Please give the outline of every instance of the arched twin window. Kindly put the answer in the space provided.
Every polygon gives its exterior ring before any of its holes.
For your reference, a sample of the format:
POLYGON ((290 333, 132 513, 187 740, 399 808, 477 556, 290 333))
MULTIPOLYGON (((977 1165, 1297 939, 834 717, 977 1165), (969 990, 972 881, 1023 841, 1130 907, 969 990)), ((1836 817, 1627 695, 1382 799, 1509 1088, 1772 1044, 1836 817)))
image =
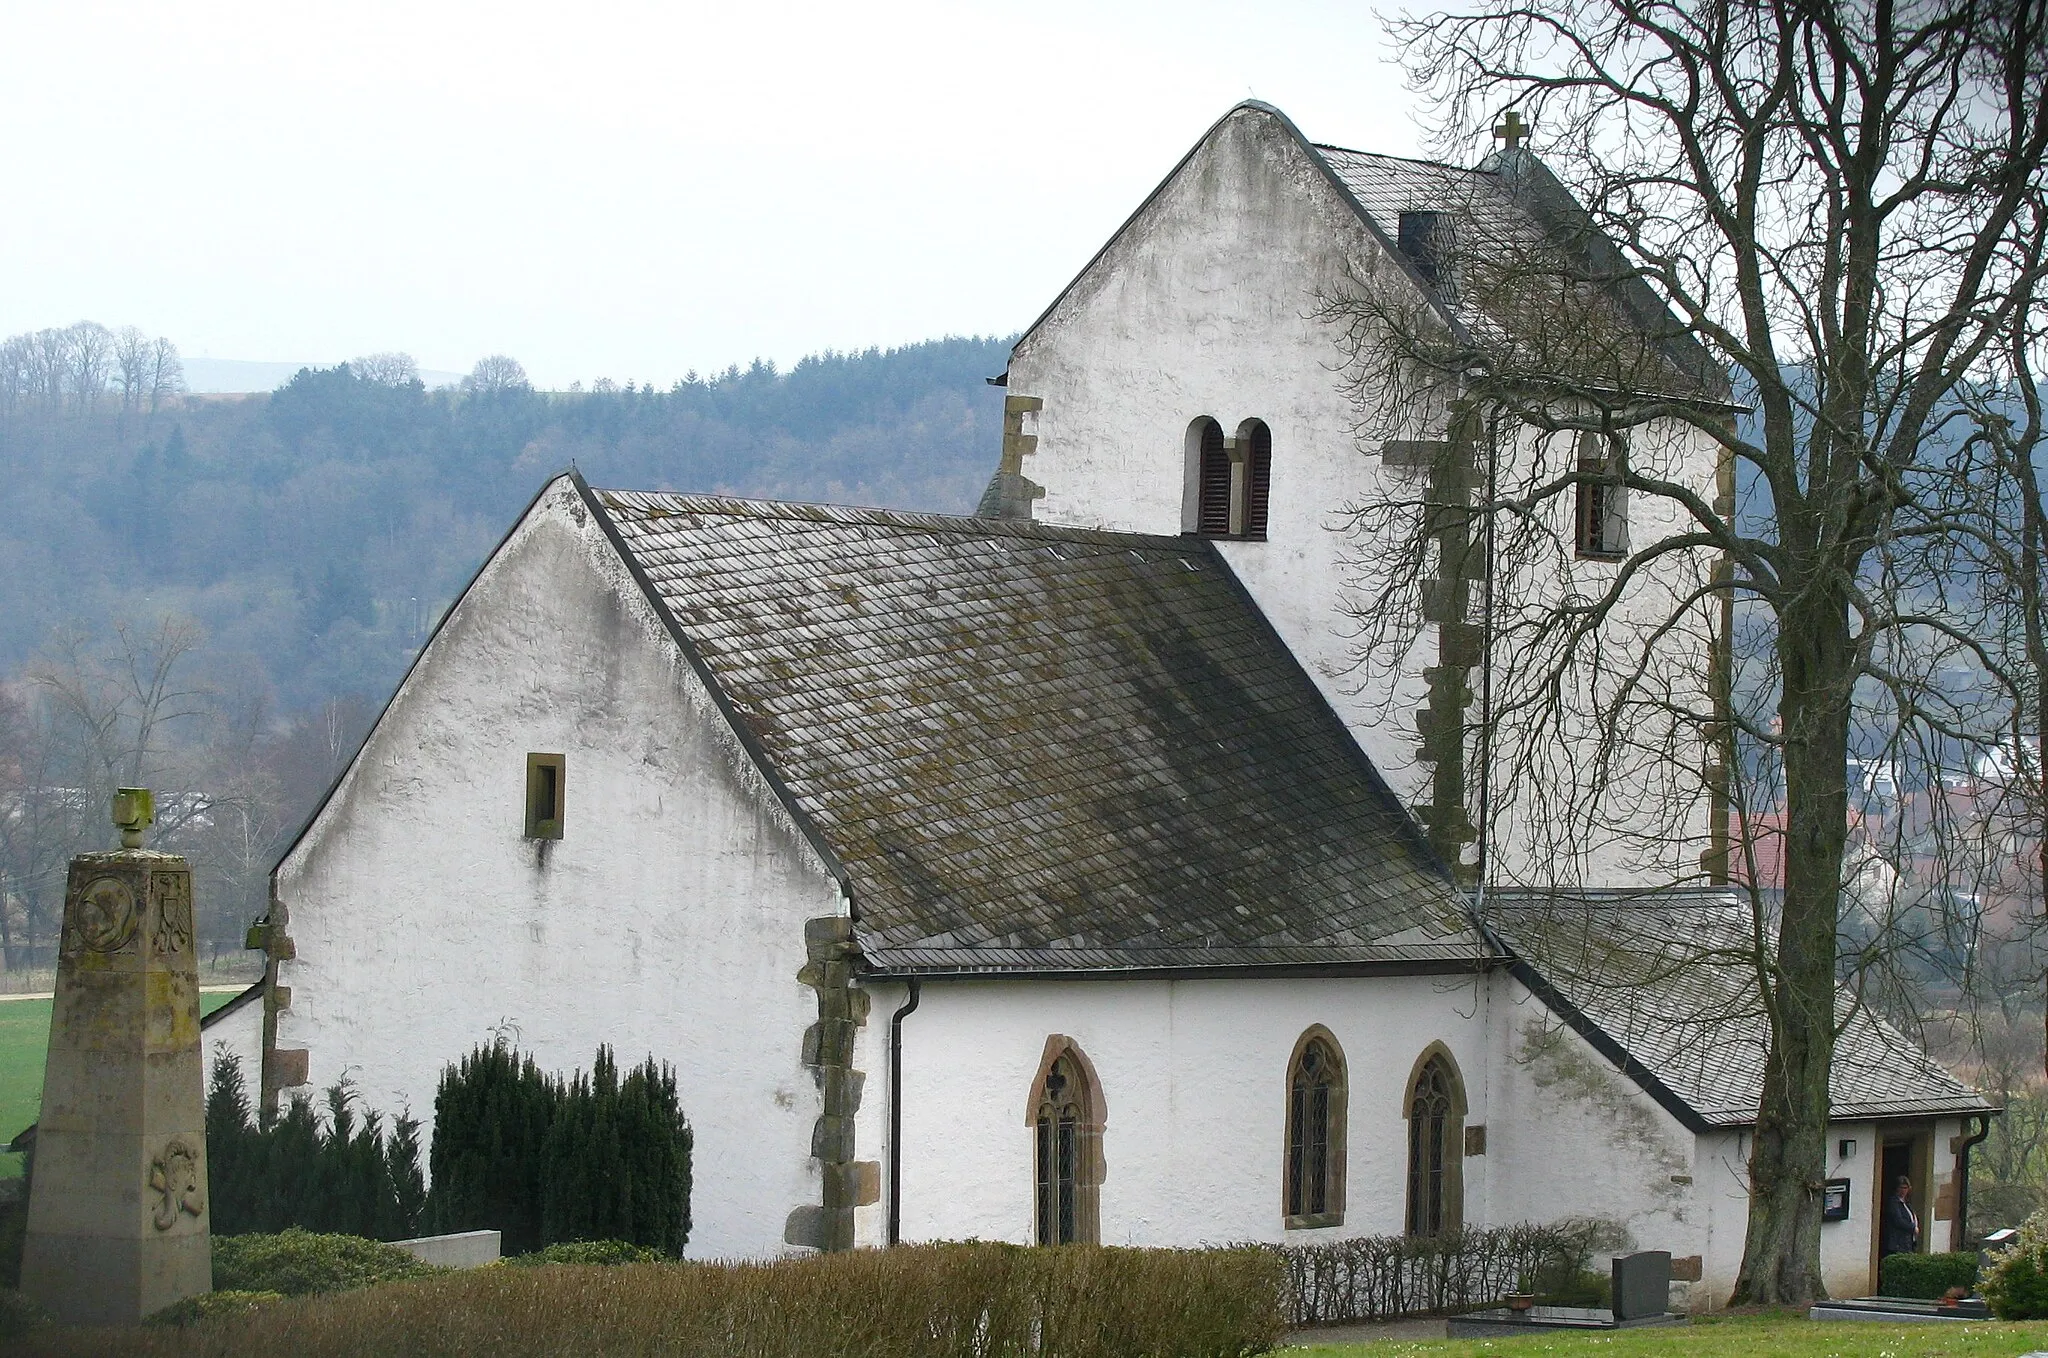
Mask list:
POLYGON ((1344 1206, 1345 1135, 1348 1097, 1345 1061, 1334 1036, 1319 1024, 1302 1033, 1288 1067, 1283 1216, 1286 1229, 1299 1229, 1342 1225, 1344 1206))
POLYGON ((1448 1051, 1438 1042, 1423 1054, 1410 1078, 1404 1110, 1409 1129, 1406 1233, 1412 1237, 1433 1237, 1462 1228, 1462 1199, 1463 1121, 1467 1110, 1462 1083, 1448 1051))
POLYGON ((1099 1240, 1099 1190, 1104 1168, 1101 1143, 1105 1117, 1102 1095, 1091 1064, 1071 1039, 1056 1035, 1049 1037, 1026 1115, 1032 1136, 1035 1188, 1035 1239, 1038 1244, 1094 1243, 1099 1240))
POLYGON ((1218 421, 1204 415, 1192 423, 1187 434, 1188 490, 1184 529, 1202 536, 1264 540, 1267 532, 1271 477, 1272 443, 1270 430, 1262 420, 1246 420, 1234 438, 1227 437, 1218 421))

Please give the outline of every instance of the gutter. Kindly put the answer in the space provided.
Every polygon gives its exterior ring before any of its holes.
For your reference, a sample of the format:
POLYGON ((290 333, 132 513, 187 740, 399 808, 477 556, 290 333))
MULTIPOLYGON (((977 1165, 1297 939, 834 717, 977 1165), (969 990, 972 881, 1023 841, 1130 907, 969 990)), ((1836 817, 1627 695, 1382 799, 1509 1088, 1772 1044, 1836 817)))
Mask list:
POLYGON ((902 1054, 902 1024, 904 1019, 918 1008, 921 997, 921 979, 908 978, 908 999, 892 1015, 890 1022, 890 1073, 889 1194, 886 1244, 893 1247, 901 1242, 901 1210, 902 1054))
POLYGON ((1960 1249, 1968 1246, 1969 1178, 1969 1152, 1988 1138, 1993 1112, 1977 1114, 1980 1129, 1961 1143, 1956 1152, 1958 1188, 1955 1220, 1952 1227, 1952 1248, 1960 1249))

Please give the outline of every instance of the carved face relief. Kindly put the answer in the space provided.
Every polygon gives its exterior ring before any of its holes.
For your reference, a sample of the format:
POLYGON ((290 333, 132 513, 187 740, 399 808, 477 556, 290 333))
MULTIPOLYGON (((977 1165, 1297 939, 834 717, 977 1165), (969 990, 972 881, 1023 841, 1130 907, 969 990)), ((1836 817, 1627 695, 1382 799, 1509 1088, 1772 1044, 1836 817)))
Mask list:
POLYGON ((183 873, 156 873, 154 877, 154 894, 157 904, 157 923, 152 938, 153 951, 159 956, 176 955, 189 946, 192 930, 192 908, 189 877, 183 873))
POLYGON ((204 1208, 203 1195, 199 1186, 199 1153, 182 1138, 172 1138, 152 1162, 149 1175, 149 1189, 157 1199, 152 1221, 156 1230, 167 1231, 176 1223, 181 1213, 198 1217, 204 1208))
POLYGON ((69 912, 72 948, 104 953, 117 952, 134 939, 138 923, 136 903, 132 889, 124 879, 103 875, 83 885, 69 912))

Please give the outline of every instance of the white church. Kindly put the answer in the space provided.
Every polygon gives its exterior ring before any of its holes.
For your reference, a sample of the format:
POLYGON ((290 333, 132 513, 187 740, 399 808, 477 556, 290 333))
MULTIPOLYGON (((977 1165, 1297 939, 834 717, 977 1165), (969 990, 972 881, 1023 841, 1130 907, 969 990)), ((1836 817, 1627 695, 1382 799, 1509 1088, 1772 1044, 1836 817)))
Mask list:
MULTIPOLYGON (((1006 375, 1001 465, 975 518, 593 488, 572 472, 546 484, 442 621, 344 774, 275 869, 266 980, 208 1023, 209 1045, 242 1052, 271 1102, 351 1077, 371 1107, 429 1118, 442 1067, 499 1037, 559 1070, 586 1066, 599 1043, 674 1064, 696 1140, 691 1256, 732 1257, 958 1238, 1149 1245, 1306 1241, 1597 1215, 1622 1222, 1637 1248, 1670 1250, 1696 1309, 1725 1301, 1740 1260, 1764 1027, 1740 967, 1667 964, 1745 926, 1746 910, 1727 889, 1598 852, 1571 890, 1534 889, 1538 827, 1484 814, 1458 738, 1418 741, 1417 710, 1488 663, 1476 626, 1438 616, 1406 669, 1363 675, 1354 659, 1341 511, 1418 467, 1404 442, 1363 437, 1320 300, 1372 267, 1400 269, 1422 307, 1458 309, 1414 243, 1471 207, 1540 225, 1561 189, 1515 140, 1472 170, 1313 145, 1276 109, 1248 102, 1219 120, 1016 345, 1006 375), (1493 841, 1473 882, 1475 825, 1493 841)), ((1953 1247, 1967 1138, 1987 1126, 1988 1104, 1878 1019, 1857 1012, 1844 1030, 1834 1080, 1824 1274, 1837 1296, 1872 1290, 1880 1179, 1912 1173, 1929 1249, 1953 1247)), ((1606 569, 1600 535, 1658 531, 1618 502, 1584 525, 1586 570, 1606 569)), ((1714 486, 1717 452, 1697 441, 1672 473, 1714 486)))

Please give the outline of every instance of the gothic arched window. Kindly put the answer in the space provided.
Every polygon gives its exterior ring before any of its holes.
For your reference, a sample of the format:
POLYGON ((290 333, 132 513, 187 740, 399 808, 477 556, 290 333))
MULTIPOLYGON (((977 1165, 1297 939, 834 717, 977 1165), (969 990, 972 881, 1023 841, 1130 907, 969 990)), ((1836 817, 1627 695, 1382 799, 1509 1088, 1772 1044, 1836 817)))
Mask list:
POLYGON ((1095 1243, 1099 1238, 1099 1185, 1103 1176, 1101 1137, 1104 1121, 1102 1101, 1090 1063, 1070 1040, 1057 1036, 1049 1039, 1030 1105, 1035 1192, 1035 1239, 1038 1244, 1095 1243))
POLYGON ((1435 1043, 1416 1067, 1409 1085, 1405 1111, 1409 1134, 1406 1233, 1414 1237, 1433 1237, 1462 1228, 1463 1120, 1466 1110, 1461 1081, 1447 1050, 1435 1043))
POLYGON ((1333 1035, 1319 1025, 1306 1031, 1298 1041, 1288 1069, 1283 1215, 1286 1228, 1295 1229, 1342 1225, 1343 1221, 1347 1084, 1344 1059, 1333 1035))

